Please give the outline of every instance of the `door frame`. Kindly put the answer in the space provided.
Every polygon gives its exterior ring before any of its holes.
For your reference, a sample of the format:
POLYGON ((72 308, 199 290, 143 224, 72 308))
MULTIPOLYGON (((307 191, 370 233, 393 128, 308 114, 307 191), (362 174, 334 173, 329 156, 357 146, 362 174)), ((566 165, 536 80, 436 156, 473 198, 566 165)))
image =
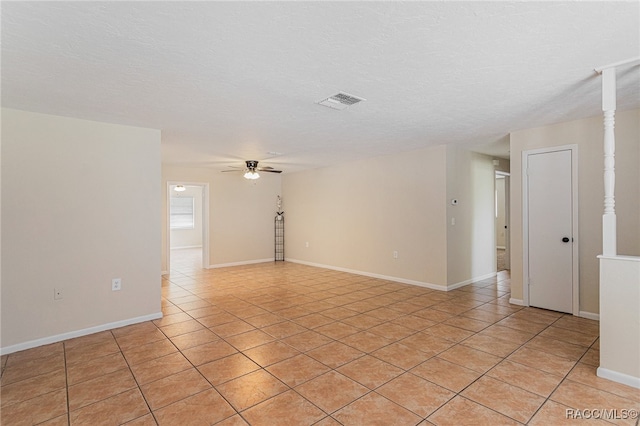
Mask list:
POLYGON ((571 151, 571 172, 572 180, 571 184, 572 194, 572 236, 573 240, 572 261, 572 315, 579 316, 580 308, 579 304, 580 294, 579 271, 579 254, 578 199, 578 144, 570 144, 566 145, 527 150, 522 152, 522 214, 523 224, 522 229, 523 233, 522 237, 523 245, 523 298, 524 306, 530 306, 529 301, 529 240, 528 185, 528 156, 531 155, 549 153, 568 150, 571 151))
POLYGON ((166 192, 167 196, 166 203, 166 242, 165 247, 167 272, 170 273, 171 269, 170 265, 170 254, 171 250, 170 237, 171 232, 170 225, 171 187, 175 185, 194 186, 198 186, 202 188, 202 265, 203 269, 208 269, 210 265, 209 262, 209 254, 210 250, 209 243, 209 183, 203 182, 168 181, 167 181, 166 192))
POLYGON ((505 265, 507 270, 511 270, 510 258, 511 256, 510 232, 511 228, 510 217, 510 172, 499 171, 495 171, 496 178, 499 175, 504 177, 504 207, 505 215, 504 219, 506 228, 505 237, 505 265))

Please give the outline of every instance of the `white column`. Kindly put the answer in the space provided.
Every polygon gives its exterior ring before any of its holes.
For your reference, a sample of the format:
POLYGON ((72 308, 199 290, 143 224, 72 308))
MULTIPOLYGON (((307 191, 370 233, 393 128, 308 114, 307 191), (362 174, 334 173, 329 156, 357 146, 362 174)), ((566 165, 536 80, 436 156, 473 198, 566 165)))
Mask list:
POLYGON ((603 255, 608 256, 617 256, 616 227, 615 200, 614 194, 615 190, 615 134, 614 130, 615 120, 616 98, 616 68, 607 68, 602 71, 602 109, 604 113, 604 205, 603 226, 602 230, 603 234, 603 255))

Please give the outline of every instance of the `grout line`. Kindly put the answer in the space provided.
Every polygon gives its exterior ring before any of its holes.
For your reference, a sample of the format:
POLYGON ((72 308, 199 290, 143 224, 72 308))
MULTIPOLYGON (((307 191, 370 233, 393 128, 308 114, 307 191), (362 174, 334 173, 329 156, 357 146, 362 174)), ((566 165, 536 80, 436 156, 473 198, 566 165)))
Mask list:
POLYGON ((69 387, 68 368, 67 364, 66 349, 66 343, 62 341, 63 351, 63 358, 65 374, 65 388, 66 394, 67 416, 67 420, 68 424, 71 424, 70 416, 71 412, 70 408, 69 387))
MULTIPOLYGON (((124 355, 124 353, 116 336, 111 332, 112 335, 117 345, 121 355, 124 360, 135 383, 136 383, 137 389, 140 393, 149 411, 149 414, 151 414, 155 423, 158 424, 158 423, 146 397, 142 391, 141 386, 136 377, 133 373, 131 366, 128 359, 124 355)), ((153 321, 150 322, 153 324, 153 321)), ((135 419, 131 419, 130 421, 135 419)))
MULTIPOLYGON (((559 316, 504 357, 472 347, 468 348, 502 358, 499 362, 483 373, 465 387, 458 392, 453 392, 454 396, 437 408, 424 418, 418 414, 390 400, 376 391, 397 378, 407 374, 412 375, 440 387, 444 387, 411 372, 415 368, 447 351, 459 346, 467 347, 464 342, 492 326, 499 325, 521 333, 533 334, 527 331, 514 328, 499 323, 517 313, 525 312, 528 308, 520 307, 505 315, 503 311, 509 311, 509 305, 495 303, 510 293, 493 288, 506 280, 489 282, 485 284, 472 287, 468 286, 452 291, 444 297, 434 291, 425 289, 419 293, 412 291, 413 287, 383 280, 364 278, 356 280, 340 280, 350 275, 343 273, 337 273, 330 271, 314 274, 313 283, 307 284, 303 277, 307 275, 306 271, 287 276, 291 280, 281 283, 271 282, 270 276, 261 280, 259 275, 264 276, 263 269, 247 265, 247 267, 224 268, 213 273, 196 273, 192 270, 191 275, 180 273, 180 276, 174 277, 176 281, 185 280, 182 284, 172 281, 170 276, 163 277, 163 306, 180 309, 176 314, 185 313, 190 319, 165 325, 161 327, 150 321, 189 363, 207 382, 234 410, 244 420, 242 413, 249 409, 291 390, 327 415, 319 421, 328 418, 334 419, 331 415, 372 393, 379 395, 394 404, 425 419, 429 417, 447 404, 457 396, 468 399, 460 394, 505 361, 511 355, 526 345, 550 327, 566 317, 566 315, 559 316), (334 411, 329 413, 321 409, 313 401, 309 400, 287 384, 269 372, 267 368, 278 363, 291 359, 291 357, 263 366, 258 364, 259 368, 253 371, 231 379, 224 383, 228 382, 258 371, 263 371, 286 386, 285 390, 240 411, 236 410, 233 406, 184 354, 182 350, 176 346, 172 339, 201 330, 211 330, 219 340, 232 346, 237 352, 212 361, 217 361, 238 354, 247 357, 246 351, 274 342, 281 342, 301 352, 295 356, 303 355, 323 364, 330 369, 326 372, 300 383, 296 387, 315 379, 330 372, 343 375, 338 369, 348 364, 367 356, 389 364, 401 370, 400 374, 391 378, 373 389, 363 385, 367 390, 364 394, 334 411), (446 325, 473 334, 455 342, 447 339, 452 345, 436 354, 425 359, 420 363, 407 369, 388 362, 373 353, 395 344, 402 344, 405 339, 423 333, 438 339, 442 337, 424 331, 439 325, 446 325), (433 324, 418 330, 410 329, 411 333, 403 337, 387 343, 380 347, 370 351, 363 351, 352 345, 347 343, 343 340, 357 334, 368 332, 380 338, 387 337, 382 333, 378 334, 370 329, 385 325, 401 325, 401 319, 409 316, 415 316, 433 324), (291 335, 280 337, 271 336, 273 340, 242 350, 228 342, 228 338, 257 330, 261 331, 274 325, 282 324, 286 322, 300 326, 304 329, 291 335), (372 316, 381 322, 375 325, 367 325, 363 328, 354 326, 343 321, 349 318, 365 315, 371 316, 372 312, 382 309, 386 309, 398 303, 410 303, 416 297, 427 297, 438 294, 436 302, 412 312, 391 310, 399 316, 380 318, 372 316), (334 368, 325 364, 307 353, 332 343, 339 343, 364 353, 348 362, 334 368), (288 297, 283 298, 291 303, 280 309, 273 303, 280 299, 274 298, 268 301, 275 309, 266 307, 255 294, 256 289, 262 294, 268 294, 267 290, 258 290, 268 288, 284 288, 288 290, 303 283, 305 289, 314 290, 310 293, 298 292, 290 292, 288 297), (223 312, 232 316, 235 320, 207 327, 188 313, 191 311, 206 308, 210 306, 218 308, 223 312), (328 343, 303 351, 288 344, 283 340, 305 332, 317 333, 330 339, 328 343), (486 321, 462 315, 476 310, 502 318, 487 324, 484 328, 477 331, 468 329, 447 323, 451 318, 462 318, 478 322, 486 323, 486 321), (354 313, 347 317, 329 317, 329 323, 316 327, 310 327, 297 323, 296 319, 312 315, 320 315, 324 312, 339 309, 348 309, 354 313), (224 337, 213 332, 212 328, 229 323, 235 321, 247 322, 254 329, 224 337), (300 316, 292 317, 283 317, 278 312, 296 308, 304 309, 303 306, 322 302, 331 299, 340 304, 324 302, 334 306, 324 308, 317 311, 309 311, 300 316), (336 339, 321 333, 318 329, 333 324, 346 324, 358 331, 336 339), (204 329, 182 332, 169 338, 163 328, 187 321, 196 321, 204 329), (248 322, 251 318, 265 314, 275 315, 283 320, 276 323, 256 326, 248 322), (212 287, 211 281, 219 278, 229 282, 218 289, 224 290, 220 295, 206 297, 203 295, 214 291, 206 289, 212 287), (457 301, 463 300, 472 307, 459 313, 447 311, 449 305, 457 301), (422 311, 434 311, 451 315, 443 319, 430 319, 415 314, 422 311), (259 309, 262 311, 254 315, 236 316, 250 307, 259 309), (175 289, 177 294, 184 291, 184 295, 169 298, 165 297, 168 288, 175 289), (327 290, 343 288, 349 285, 348 292, 332 292, 327 290), (237 289, 242 288, 241 294, 232 294, 226 290, 237 289), (186 310, 173 301, 177 301, 188 308, 192 303, 197 306, 186 310), (494 295, 483 294, 482 290, 491 288, 494 295), (493 306, 499 307, 484 310, 479 308, 493 306), (202 302, 207 304, 199 307, 195 302, 202 302), (181 301, 182 298, 196 298, 193 300, 181 301), (316 298, 304 298, 313 293, 316 298), (351 309, 350 305, 358 306, 358 310, 351 309), (364 283, 372 283, 368 288, 364 283), (339 282, 346 282, 342 287, 339 282), (474 296, 482 296, 475 300, 474 296), (481 300, 486 298, 491 298, 491 300, 481 300), (251 284, 247 285, 247 279, 251 284), (438 307, 445 309, 441 311, 438 307)), ((545 400, 531 416, 529 420, 534 417, 568 376, 596 343, 594 341, 567 373, 545 400)), ((140 392, 141 388, 117 339, 112 335, 140 392)), ((68 392, 69 388, 65 349, 65 375, 67 395, 67 407, 68 421, 70 416, 68 392)), ((504 416, 509 417, 505 414, 485 406, 474 401, 474 403, 489 409, 504 416)), ((144 394, 142 394, 150 413, 155 417, 144 394)), ((581 333, 579 330, 561 327, 556 327, 573 332, 581 333)), ((521 387, 493 378, 499 381, 519 388, 521 387)), ((205 391, 201 391, 182 399, 191 397, 205 391)), ((3 365, 2 375, 6 370, 6 365, 3 365)), ((350 381, 359 382, 346 376, 350 381)), ((563 341, 552 337, 547 337, 554 340, 563 341)), ((172 275, 177 275, 176 271, 172 271, 172 275)), ((412 349, 421 350, 412 346, 412 349)), ((159 359, 156 357, 149 361, 159 359)), ((516 343, 508 340, 505 342, 516 343)))

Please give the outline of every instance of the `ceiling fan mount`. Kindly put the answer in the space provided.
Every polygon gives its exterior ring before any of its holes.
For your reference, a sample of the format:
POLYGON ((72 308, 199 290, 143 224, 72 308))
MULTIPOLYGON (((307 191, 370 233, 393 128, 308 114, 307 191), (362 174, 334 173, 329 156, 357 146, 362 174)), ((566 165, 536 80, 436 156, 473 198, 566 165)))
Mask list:
POLYGON ((254 160, 247 160, 245 161, 247 168, 251 170, 251 169, 255 170, 256 169, 258 165, 258 161, 254 160))
POLYGON ((262 172, 277 173, 282 173, 282 170, 276 170, 272 167, 267 166, 265 167, 258 167, 259 161, 255 160, 245 160, 246 167, 242 168, 234 166, 228 166, 237 169, 235 170, 223 170, 223 172, 245 171, 244 177, 247 179, 256 179, 260 177, 258 171, 262 172))

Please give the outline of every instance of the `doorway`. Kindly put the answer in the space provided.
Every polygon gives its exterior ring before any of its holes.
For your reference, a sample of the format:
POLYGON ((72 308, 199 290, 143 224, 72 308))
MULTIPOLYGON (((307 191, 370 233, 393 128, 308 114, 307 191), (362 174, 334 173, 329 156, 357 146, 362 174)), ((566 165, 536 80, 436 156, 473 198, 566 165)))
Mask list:
POLYGON ((495 239, 496 243, 496 272, 512 269, 510 267, 510 208, 509 204, 510 196, 510 176, 509 172, 495 171, 495 225, 496 235, 495 239))
POLYGON ((208 235, 209 215, 209 209, 208 184, 204 183, 182 182, 167 182, 167 245, 166 249, 167 263, 167 268, 170 273, 197 268, 207 268, 209 256, 209 239, 208 235))
POLYGON ((578 256, 577 197, 577 145, 527 151, 523 152, 523 193, 524 289, 525 305, 578 315, 579 307, 578 256))

